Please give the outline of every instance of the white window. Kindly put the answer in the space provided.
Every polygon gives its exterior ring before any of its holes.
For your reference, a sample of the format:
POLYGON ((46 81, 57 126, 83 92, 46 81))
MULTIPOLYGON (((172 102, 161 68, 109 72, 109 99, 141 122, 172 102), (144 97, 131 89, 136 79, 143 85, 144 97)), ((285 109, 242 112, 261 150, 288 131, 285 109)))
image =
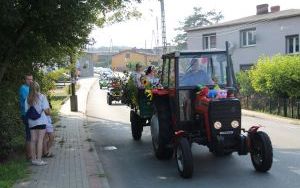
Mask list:
POLYGON ((241 31, 241 47, 255 46, 256 42, 256 30, 254 27, 253 29, 249 29, 241 31))
POLYGON ((295 53, 299 52, 299 35, 294 35, 290 36, 286 36, 286 53, 295 53))
POLYGON ((210 34, 206 35, 203 35, 203 48, 204 50, 216 48, 216 34, 210 34))

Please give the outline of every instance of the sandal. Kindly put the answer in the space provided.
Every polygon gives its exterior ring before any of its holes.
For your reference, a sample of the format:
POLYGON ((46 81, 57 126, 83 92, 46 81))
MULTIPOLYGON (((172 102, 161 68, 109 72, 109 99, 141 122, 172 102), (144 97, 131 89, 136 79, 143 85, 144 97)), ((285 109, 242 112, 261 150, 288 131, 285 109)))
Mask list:
POLYGON ((45 158, 49 155, 49 152, 44 154, 43 153, 42 157, 45 158))
POLYGON ((54 156, 54 154, 52 153, 48 153, 43 157, 48 158, 53 158, 54 156))

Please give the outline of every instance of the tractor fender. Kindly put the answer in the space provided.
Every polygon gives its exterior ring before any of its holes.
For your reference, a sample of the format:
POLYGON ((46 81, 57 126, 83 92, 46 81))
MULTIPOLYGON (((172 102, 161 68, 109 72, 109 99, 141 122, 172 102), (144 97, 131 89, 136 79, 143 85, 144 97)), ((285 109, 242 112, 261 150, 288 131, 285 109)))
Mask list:
POLYGON ((250 134, 256 133, 257 132, 259 128, 264 127, 260 125, 256 125, 251 127, 250 127, 247 132, 250 134))
POLYGON ((179 131, 175 131, 174 137, 173 140, 174 138, 173 142, 175 143, 176 146, 177 144, 180 139, 180 138, 185 136, 185 131, 181 130, 177 130, 179 131))
POLYGON ((264 126, 259 125, 255 125, 253 126, 252 126, 249 128, 247 132, 248 132, 248 135, 246 141, 247 139, 247 147, 249 152, 253 151, 252 150, 252 142, 251 144, 252 140, 252 135, 256 133, 257 131, 258 133, 258 129, 259 129, 264 126))

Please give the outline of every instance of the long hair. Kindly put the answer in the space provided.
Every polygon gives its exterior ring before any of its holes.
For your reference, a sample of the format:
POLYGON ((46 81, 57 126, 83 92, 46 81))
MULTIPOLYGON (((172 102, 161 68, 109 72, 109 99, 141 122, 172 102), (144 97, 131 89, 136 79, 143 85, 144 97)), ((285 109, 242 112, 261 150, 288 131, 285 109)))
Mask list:
POLYGON ((36 104, 37 104, 39 98, 40 88, 39 84, 37 82, 33 81, 30 85, 29 90, 29 94, 27 100, 29 105, 32 106, 36 104))

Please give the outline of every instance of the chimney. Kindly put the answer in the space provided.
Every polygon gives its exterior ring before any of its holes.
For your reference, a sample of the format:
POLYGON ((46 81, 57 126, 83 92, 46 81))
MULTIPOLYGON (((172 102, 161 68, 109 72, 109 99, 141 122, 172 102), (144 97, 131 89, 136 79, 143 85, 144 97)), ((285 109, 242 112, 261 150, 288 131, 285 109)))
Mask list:
POLYGON ((280 6, 271 6, 271 11, 272 13, 277 12, 281 11, 280 10, 280 6))
POLYGON ((270 5, 266 4, 261 4, 256 6, 257 11, 256 15, 267 14, 268 12, 268 6, 270 5))

